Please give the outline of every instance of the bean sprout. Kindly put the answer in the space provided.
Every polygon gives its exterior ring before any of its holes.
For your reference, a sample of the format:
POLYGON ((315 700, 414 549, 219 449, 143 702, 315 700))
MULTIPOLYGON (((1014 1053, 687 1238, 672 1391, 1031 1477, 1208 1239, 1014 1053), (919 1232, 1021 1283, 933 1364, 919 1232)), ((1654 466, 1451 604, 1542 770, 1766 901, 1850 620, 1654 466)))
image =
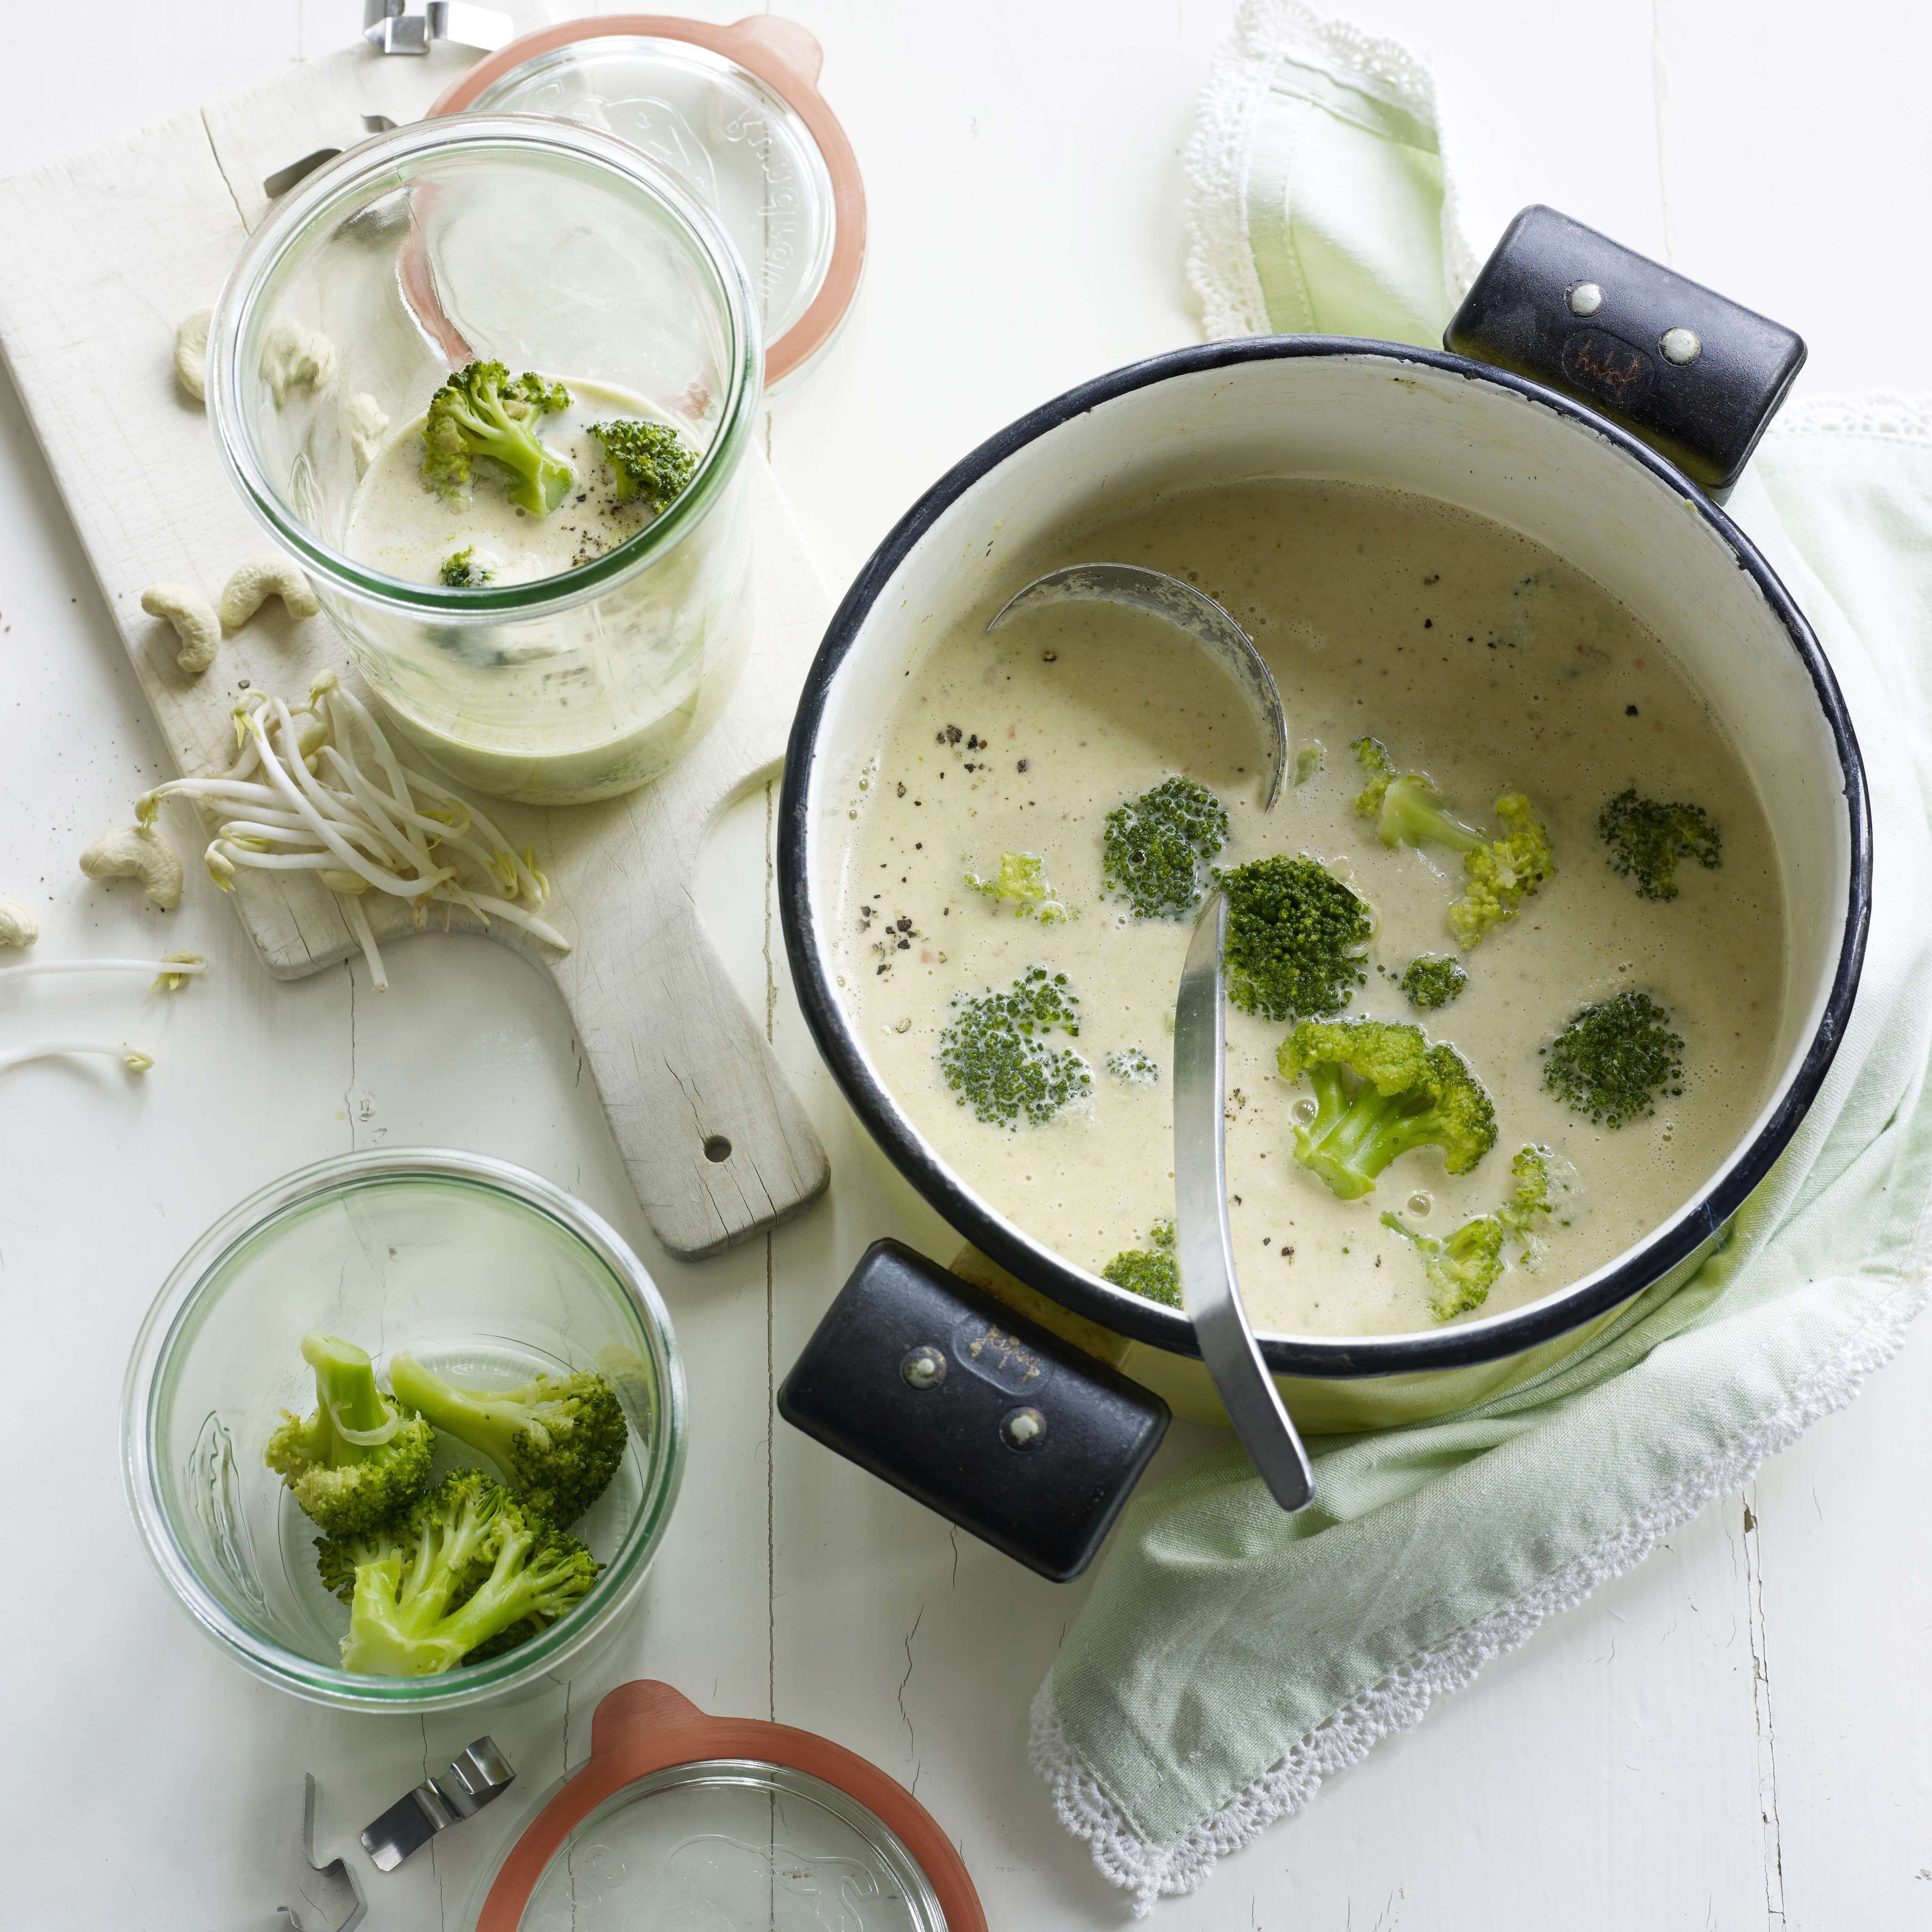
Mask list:
POLYGON ((73 1054, 99 1054, 120 1060, 130 1071, 143 1074, 154 1065, 152 1056, 123 1044, 82 1039, 56 1039, 0 1052, 0 1072, 35 1060, 73 1054))
POLYGON ((237 871, 310 872, 335 895, 379 990, 388 983, 364 904, 370 891, 406 902, 419 929, 433 902, 467 908, 486 922, 500 919, 566 952, 569 942, 539 916, 549 889, 530 848, 520 856, 482 812, 436 782, 400 764, 374 717, 332 674, 324 674, 298 710, 263 692, 249 692, 233 709, 239 756, 227 774, 168 782, 146 795, 136 805, 140 823, 150 825, 163 799, 186 797, 219 817, 203 862, 217 886, 231 890, 237 871))
POLYGON ((53 974, 119 971, 154 974, 153 990, 178 991, 188 978, 206 974, 208 962, 200 956, 181 952, 167 954, 158 960, 134 958, 102 958, 65 960, 37 960, 0 969, 0 981, 53 974))

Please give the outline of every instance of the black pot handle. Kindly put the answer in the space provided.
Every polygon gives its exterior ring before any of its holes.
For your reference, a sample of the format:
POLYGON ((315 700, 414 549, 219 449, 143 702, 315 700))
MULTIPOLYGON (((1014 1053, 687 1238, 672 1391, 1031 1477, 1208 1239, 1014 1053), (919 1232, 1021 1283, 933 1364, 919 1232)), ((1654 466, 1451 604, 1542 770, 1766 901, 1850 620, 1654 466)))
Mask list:
POLYGON ((1647 442, 1714 497, 1731 488, 1807 357, 1804 342, 1793 332, 1709 290, 1546 206, 1531 206, 1511 222, 1444 333, 1450 351, 1532 379, 1576 398, 1647 442))
POLYGON ((894 1240, 879 1240, 867 1250, 778 1390, 776 1407, 785 1420, 1034 1570, 1055 1581, 1070 1580, 1086 1568, 1166 1432, 1170 1413, 1160 1397, 1017 1314, 985 1292, 894 1240))

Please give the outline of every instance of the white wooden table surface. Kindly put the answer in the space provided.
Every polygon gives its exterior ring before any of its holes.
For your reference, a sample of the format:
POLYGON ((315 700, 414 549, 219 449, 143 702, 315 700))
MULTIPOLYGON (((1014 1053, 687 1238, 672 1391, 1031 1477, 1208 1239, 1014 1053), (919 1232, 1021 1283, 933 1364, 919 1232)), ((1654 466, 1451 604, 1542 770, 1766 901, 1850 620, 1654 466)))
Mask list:
MULTIPOLYGON (((484 940, 430 938, 394 947, 386 996, 355 965, 273 983, 199 872, 171 919, 80 878, 78 851, 163 771, 141 699, 11 390, 0 380, 0 890, 39 911, 42 956, 190 945, 214 962, 210 978, 164 1004, 130 987, 27 983, 5 994, 0 1046, 86 1024, 149 1045, 158 1063, 145 1083, 68 1064, 16 1071, 0 1086, 0 1297, 11 1349, 0 1469, 0 1928, 224 1932, 274 1924, 276 1846, 316 1773, 321 1840, 361 1861, 355 1830, 486 1724, 536 1788, 583 1758, 596 1695, 628 1676, 661 1675, 706 1706, 822 1729, 912 1784, 962 1846, 997 1928, 1106 1927, 1126 1916, 1024 1766, 1025 1708, 1082 1595, 1034 1579, 770 1420, 770 1390, 854 1257, 896 1222, 796 1016, 770 904, 767 800, 755 797, 720 828, 701 887, 707 916, 827 1140, 832 1196, 774 1240, 696 1267, 663 1259, 638 1212, 554 994, 532 968, 484 940), (170 1606, 127 1518, 115 1451, 122 1366, 139 1316, 184 1245, 235 1200, 286 1170, 351 1147, 466 1144, 525 1164, 580 1193, 627 1232, 658 1274, 687 1355, 694 1428, 684 1497, 637 1622, 591 1680, 487 1719, 356 1720, 316 1712, 245 1678, 170 1606)), ((1932 1596, 1932 1335, 1919 1334, 1864 1396, 1618 1583, 1541 1633, 1160 1917, 1166 1926, 1473 1932, 1932 1925, 1932 1751, 1926 1742, 1932 1596)), ((872 256, 855 316, 824 364, 770 407, 768 446, 832 583, 842 585, 913 495, 988 430, 1077 380, 1197 333, 1182 273, 1177 150, 1232 0, 788 0, 826 47, 824 82, 868 172, 872 256)), ((1854 0, 1826 14, 1793 0, 1354 1, 1354 18, 1401 37, 1433 63, 1460 128, 1478 248, 1521 202, 1542 198, 1802 328, 1813 345, 1808 391, 1927 387, 1921 348, 1932 297, 1922 208, 1932 159, 1922 92, 1932 18, 1915 0, 1854 0)), ((98 0, 92 8, 15 8, 0 174, 34 166, 350 41, 356 0, 98 0)), ((458 1927, 516 1808, 512 1800, 386 1878, 362 1864, 374 1930, 458 1927)))

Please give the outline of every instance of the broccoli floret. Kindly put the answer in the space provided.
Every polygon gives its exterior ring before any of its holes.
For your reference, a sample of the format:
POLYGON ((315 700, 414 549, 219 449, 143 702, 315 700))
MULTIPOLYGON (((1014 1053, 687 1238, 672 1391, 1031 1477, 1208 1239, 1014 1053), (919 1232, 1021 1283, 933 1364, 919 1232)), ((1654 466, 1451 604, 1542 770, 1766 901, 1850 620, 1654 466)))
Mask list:
POLYGON ((1720 867, 1722 853, 1720 832, 1702 807, 1684 801, 1660 802, 1640 798, 1634 789, 1626 789, 1604 805, 1598 818, 1597 831, 1609 848, 1609 862, 1614 872, 1631 880, 1640 897, 1659 902, 1673 900, 1679 892, 1675 874, 1678 860, 1688 859, 1710 871, 1720 867))
POLYGON ((625 502, 643 496, 654 511, 661 514, 689 483, 697 464, 697 452, 670 425, 642 420, 624 419, 591 425, 591 434, 598 438, 615 475, 618 501, 625 502))
POLYGON ((1419 1232, 1391 1211, 1382 1216, 1382 1224, 1411 1244, 1420 1256, 1429 1288, 1430 1310, 1438 1321, 1447 1321, 1479 1306, 1503 1270, 1504 1223, 1494 1216, 1478 1216, 1439 1239, 1419 1232))
POLYGON ((1400 987, 1411 1004, 1420 1010, 1436 1010, 1451 1003, 1464 990, 1467 982, 1467 973, 1458 962, 1450 958, 1423 955, 1412 961, 1400 977, 1400 987))
POLYGON ((964 875, 966 884, 996 902, 1010 905, 1016 917, 1034 916, 1042 923, 1052 923, 1069 917, 1068 909, 1055 898, 1045 875, 1043 862, 1034 854, 1003 852, 997 877, 988 879, 970 872, 964 875))
POLYGON ((1439 844, 1462 854, 1466 890, 1449 911, 1450 928, 1465 950, 1473 949, 1497 926, 1516 916, 1524 901, 1556 873, 1552 844, 1526 796, 1511 792, 1496 800, 1494 809, 1504 830, 1494 842, 1448 816, 1432 783, 1421 773, 1400 774, 1380 741, 1365 736, 1351 745, 1370 778, 1355 802, 1358 813, 1378 821, 1378 835, 1386 845, 1439 844))
POLYGON ((1668 1014, 1647 993, 1630 990, 1579 1010, 1551 1044, 1544 1048, 1544 1084, 1549 1092, 1594 1123, 1614 1128, 1652 1114, 1659 1094, 1677 1098, 1683 1094, 1683 1040, 1672 1030, 1668 1014))
POLYGON ((508 500, 533 515, 544 516, 559 507, 575 480, 571 467, 545 449, 536 433, 540 416, 568 407, 571 398, 561 383, 547 384, 530 371, 512 381, 500 362, 476 362, 453 374, 432 396, 424 422, 424 456, 422 470, 425 488, 448 500, 458 498, 470 482, 473 458, 483 456, 496 462, 509 472, 508 500))
POLYGON ((1214 873, 1214 882, 1228 894, 1226 951, 1228 997, 1238 1009, 1274 1022, 1334 1015, 1346 1006, 1355 988, 1366 980, 1360 964, 1373 928, 1366 906, 1352 890, 1310 858, 1275 856, 1214 873))
POLYGON ((1178 1230, 1173 1220, 1155 1222, 1150 1234, 1150 1245, 1147 1249, 1130 1250, 1115 1255, 1101 1270, 1103 1280, 1154 1302, 1178 1309, 1183 1306, 1175 1248, 1178 1230))
POLYGON ((446 588, 477 588, 486 586, 493 580, 494 573, 475 561, 473 545, 452 553, 443 560, 439 571, 440 582, 446 588))
POLYGON ((1465 853, 1463 862, 1466 884, 1464 894, 1449 910, 1451 930, 1466 950, 1474 948, 1497 926, 1517 917, 1523 902, 1556 873, 1553 849, 1546 830, 1535 817, 1531 802, 1522 794, 1508 794, 1496 800, 1494 809, 1504 830, 1501 838, 1465 853))
POLYGON ((1295 1026, 1277 1051, 1278 1070, 1290 1081, 1306 1076, 1314 1091, 1317 1108, 1312 1119, 1296 1126, 1296 1158, 1319 1176, 1340 1198, 1356 1198, 1372 1191, 1376 1178, 1399 1155, 1424 1144, 1439 1147, 1451 1174, 1469 1172, 1493 1145, 1497 1130, 1493 1106, 1485 1089, 1459 1054, 1448 1045, 1431 1045, 1414 1024, 1369 1020, 1332 1022, 1309 1021, 1295 1026))
POLYGON ((1088 1094, 1093 1083, 1090 1070, 1079 1053, 1048 1045, 1046 1036, 1057 1030, 1077 1038, 1080 1028, 1078 1000, 1065 974, 1051 974, 1037 965, 1028 970, 1010 990, 954 998, 950 1020, 939 1036, 939 1064, 942 1076, 962 1107, 970 1106, 982 1123, 1016 1129, 1022 1120, 1036 1126, 1088 1094))
POLYGON ((1512 1160, 1513 1190, 1510 1198, 1492 1215, 1477 1217, 1440 1239, 1421 1234, 1393 1212, 1382 1216, 1382 1224, 1413 1245, 1420 1256, 1430 1292, 1430 1307, 1437 1320, 1447 1321, 1480 1306, 1503 1270, 1505 1240, 1514 1237, 1526 1252, 1532 1246, 1538 1224, 1551 1210, 1552 1178, 1546 1150, 1526 1145, 1512 1160))
POLYGON ((1108 813, 1103 827, 1102 885, 1105 893, 1125 900, 1136 919, 1184 919, 1191 915, 1205 895, 1208 868, 1228 841, 1230 822, 1226 809, 1212 792, 1192 781, 1175 776, 1108 813))
POLYGON ((1128 1084, 1152 1085, 1159 1083, 1160 1065, 1142 1049, 1137 1046, 1115 1051, 1107 1056, 1105 1063, 1106 1071, 1113 1077, 1128 1084))
POLYGON ((302 1339, 302 1353, 314 1372, 318 1408, 305 1419, 284 1411, 285 1419, 271 1436, 264 1453, 267 1466, 278 1474, 304 1514, 330 1534, 349 1534, 370 1528, 404 1512, 430 1486, 434 1438, 430 1425, 378 1390, 369 1354, 351 1342, 313 1332, 302 1339))
POLYGON ((1533 1246, 1539 1226, 1552 1211, 1555 1180, 1547 1150, 1529 1144, 1520 1149, 1511 1161, 1513 1187, 1511 1198, 1496 1210, 1496 1217, 1526 1250, 1533 1246))
POLYGON ((506 1390, 476 1390, 454 1386, 407 1354, 398 1354, 391 1364, 392 1388, 430 1423, 490 1460, 529 1504, 561 1527, 574 1523, 600 1496, 622 1460, 628 1439, 626 1419, 617 1396, 602 1376, 584 1370, 563 1376, 540 1376, 529 1384, 506 1390))
POLYGON ((598 1568, 587 1549, 478 1470, 454 1472, 397 1523, 364 1536, 318 1541, 318 1568, 326 1585, 351 1604, 351 1625, 340 1649, 344 1668, 360 1674, 402 1677, 436 1674, 508 1646, 501 1640, 514 1633, 523 1641, 572 1609, 591 1588, 598 1568))
POLYGON ((1371 736, 1352 742, 1351 748, 1370 776, 1370 782, 1354 801, 1358 815, 1376 820, 1378 835, 1384 846, 1438 843, 1460 852, 1470 851, 1484 843, 1483 835, 1448 816, 1433 785, 1424 774, 1398 772, 1383 744, 1371 736))
POLYGON ((502 1487, 483 1471, 469 1468, 448 1474, 410 1508, 384 1522, 361 1532, 332 1534, 314 1540, 318 1573, 326 1588, 346 1604, 353 1598, 357 1568, 388 1557, 431 1554, 451 1579, 451 1600, 472 1591, 490 1568, 488 1531, 502 1487))

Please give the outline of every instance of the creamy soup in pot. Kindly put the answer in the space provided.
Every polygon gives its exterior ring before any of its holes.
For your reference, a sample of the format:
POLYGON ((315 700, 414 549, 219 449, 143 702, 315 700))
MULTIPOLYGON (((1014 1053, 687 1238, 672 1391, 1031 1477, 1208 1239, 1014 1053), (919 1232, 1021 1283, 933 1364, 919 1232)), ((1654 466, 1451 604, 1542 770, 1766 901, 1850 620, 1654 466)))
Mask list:
POLYGON ((1606 1263, 1670 1217, 1730 1154, 1768 1094, 1784 974, 1784 900, 1768 826, 1738 755, 1681 668, 1620 602, 1542 547, 1498 525, 1415 496, 1340 482, 1256 482, 1144 503, 1029 558, 908 673, 886 740, 847 801, 854 822, 837 910, 839 985, 879 1072, 922 1134, 970 1188, 1036 1238, 1096 1274, 1172 1215, 1172 1008, 1192 918, 1138 918, 1102 886, 1107 814, 1177 774, 1210 790, 1228 814, 1221 868, 1276 854, 1308 856, 1361 896, 1373 922, 1357 986, 1342 1016, 1412 1023, 1460 1053, 1494 1103, 1494 1148, 1460 1174, 1432 1145, 1400 1154, 1360 1198, 1342 1199, 1295 1156, 1310 1088, 1276 1070, 1287 1023, 1228 1011, 1227 1151, 1232 1218, 1241 1288, 1262 1331, 1366 1336, 1435 1326, 1419 1250, 1384 1226, 1386 1213, 1437 1240, 1508 1200, 1516 1150, 1544 1149, 1555 1187, 1532 1240, 1509 1242, 1483 1314, 1532 1301, 1606 1263), (1196 584, 1247 628, 1272 668, 1287 711, 1296 774, 1271 813, 1260 810, 1262 748, 1250 710, 1197 645, 1157 620, 1108 605, 1058 604, 982 629, 998 604, 1040 568, 1102 558, 1155 567, 1196 584), (1372 735, 1402 771, 1426 773, 1454 817, 1492 836, 1498 796, 1526 794, 1554 848, 1554 874, 1506 922, 1462 951, 1448 920, 1466 885, 1460 854, 1438 844, 1386 846, 1356 806, 1366 776, 1351 743, 1372 735), (1078 1036, 1054 1036, 1086 1073, 1047 1118, 986 1121, 948 1080, 943 1051, 962 1001, 1012 986, 1037 967, 1078 995, 1078 1036), (1549 1088, 1546 1051, 1581 1008, 1630 992, 1648 996, 1682 1041, 1682 1076, 1658 1088, 1652 1112, 1612 1126, 1582 1114, 1549 1088), (1599 823, 1605 805, 1631 789, 1647 800, 1694 803, 1721 837, 1720 863, 1679 862, 1674 898, 1646 898, 1615 868, 1599 823), (1418 956, 1458 959, 1468 981, 1450 1004, 1418 1011, 1397 982, 1418 956), (1059 919, 979 891, 1006 855, 1036 861, 1059 919))

